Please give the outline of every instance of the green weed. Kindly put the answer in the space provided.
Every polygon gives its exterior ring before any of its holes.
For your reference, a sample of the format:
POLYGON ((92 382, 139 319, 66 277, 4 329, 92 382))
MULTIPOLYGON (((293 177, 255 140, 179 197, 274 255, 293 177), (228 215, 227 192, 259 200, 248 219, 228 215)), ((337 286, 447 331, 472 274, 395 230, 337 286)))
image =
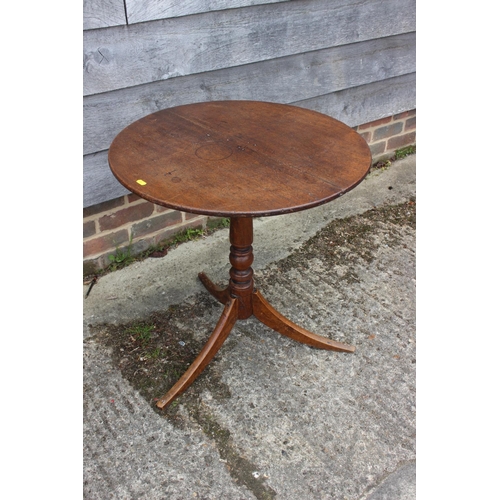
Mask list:
POLYGON ((395 159, 398 160, 406 157, 407 156, 411 155, 416 153, 416 145, 411 145, 404 148, 399 149, 395 151, 395 159))
POLYGON ((380 160, 372 165, 371 170, 378 170, 383 171, 390 167, 394 161, 404 158, 408 156, 416 153, 416 145, 411 145, 406 147, 396 150, 391 157, 386 159, 380 160))
POLYGON ((154 351, 149 352, 144 355, 146 358, 153 359, 160 357, 161 353, 161 348, 158 347, 153 350, 154 351))
POLYGON ((181 243, 199 238, 203 235, 203 230, 201 229, 197 229, 189 228, 174 237, 174 241, 173 239, 174 244, 177 243, 181 243))
POLYGON ((137 325, 126 329, 126 333, 131 335, 143 343, 149 342, 151 338, 151 333, 155 330, 155 325, 137 325))
POLYGON ((120 248, 116 247, 115 253, 107 256, 111 263, 110 270, 116 270, 126 266, 133 262, 134 258, 132 254, 132 237, 130 237, 128 245, 124 248, 120 248))

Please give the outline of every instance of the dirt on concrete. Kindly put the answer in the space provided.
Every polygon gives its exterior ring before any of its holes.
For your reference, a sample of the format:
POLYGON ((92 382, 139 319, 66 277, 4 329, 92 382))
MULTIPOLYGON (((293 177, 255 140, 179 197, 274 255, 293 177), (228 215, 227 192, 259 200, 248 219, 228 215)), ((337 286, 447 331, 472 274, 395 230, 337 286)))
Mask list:
MULTIPOLYGON (((208 293, 198 293, 182 304, 169 306, 165 311, 153 313, 143 319, 125 324, 104 324, 92 326, 93 340, 108 348, 114 365, 148 403, 154 411, 160 413, 154 404, 179 378, 201 350, 221 312, 221 306, 208 293)), ((380 242, 380 232, 384 234, 384 245, 393 246, 404 245, 400 236, 400 227, 416 229, 416 199, 396 205, 385 205, 348 218, 334 220, 286 258, 277 262, 257 275, 258 284, 273 283, 284 273, 294 270, 299 273, 308 268, 319 259, 326 267, 339 269, 338 280, 350 283, 357 280, 355 263, 362 261, 369 263, 373 260, 380 242)), ((219 424, 205 405, 200 404, 200 395, 208 389, 212 398, 223 400, 231 397, 231 391, 222 380, 216 357, 195 382, 181 397, 184 411, 178 412, 178 401, 174 401, 162 414, 177 428, 187 428, 195 422, 207 437, 215 441, 221 457, 226 462, 230 473, 237 484, 244 485, 259 499, 273 499, 276 493, 266 485, 265 476, 255 477, 256 466, 240 454, 232 441, 231 433, 219 424)), ((223 348, 228 352, 233 347, 230 335, 223 348)))

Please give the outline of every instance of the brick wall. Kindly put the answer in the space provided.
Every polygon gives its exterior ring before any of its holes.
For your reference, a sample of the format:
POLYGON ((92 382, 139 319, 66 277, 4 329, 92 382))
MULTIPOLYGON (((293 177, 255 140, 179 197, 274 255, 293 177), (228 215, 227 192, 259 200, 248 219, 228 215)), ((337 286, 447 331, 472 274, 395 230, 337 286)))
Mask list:
MULTIPOLYGON (((90 275, 110 264, 109 255, 116 253, 117 248, 129 248, 131 254, 137 254, 149 247, 171 238, 189 227, 206 227, 208 217, 171 210, 148 202, 132 194, 83 209, 83 241, 84 275, 90 275)), ((390 156, 396 150, 416 143, 416 110, 411 110, 396 115, 358 126, 354 128, 367 142, 371 149, 374 162, 390 156)))
POLYGON ((354 128, 367 142, 370 147, 374 162, 386 157, 390 157, 396 150, 416 143, 416 110, 412 110, 355 127, 354 128))
POLYGON ((171 238, 182 231, 190 227, 205 228, 208 217, 168 209, 142 199, 133 194, 132 194, 83 209, 83 239, 84 275, 89 275, 110 264, 109 255, 116 253, 117 248, 123 249, 128 247, 132 255, 140 253, 149 247, 171 238))

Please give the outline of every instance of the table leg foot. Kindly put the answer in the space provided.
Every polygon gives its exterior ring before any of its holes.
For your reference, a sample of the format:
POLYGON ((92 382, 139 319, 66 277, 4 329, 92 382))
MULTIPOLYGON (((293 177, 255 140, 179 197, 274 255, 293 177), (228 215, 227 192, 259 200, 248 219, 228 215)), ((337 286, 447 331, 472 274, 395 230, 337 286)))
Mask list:
POLYGON ((163 409, 167 406, 177 397, 185 391, 194 381, 218 352, 232 329, 238 318, 238 304, 236 299, 230 298, 226 304, 223 312, 213 332, 201 352, 187 370, 173 387, 155 404, 158 408, 163 409))
POLYGON ((293 323, 273 308, 260 293, 258 290, 253 293, 253 313, 256 318, 267 326, 271 328, 279 333, 289 337, 299 342, 304 343, 317 348, 351 353, 355 351, 355 347, 328 339, 310 332, 293 323))
POLYGON ((216 285, 207 277, 205 273, 201 272, 198 275, 200 280, 209 293, 217 300, 221 303, 225 305, 230 297, 229 287, 223 288, 216 285))

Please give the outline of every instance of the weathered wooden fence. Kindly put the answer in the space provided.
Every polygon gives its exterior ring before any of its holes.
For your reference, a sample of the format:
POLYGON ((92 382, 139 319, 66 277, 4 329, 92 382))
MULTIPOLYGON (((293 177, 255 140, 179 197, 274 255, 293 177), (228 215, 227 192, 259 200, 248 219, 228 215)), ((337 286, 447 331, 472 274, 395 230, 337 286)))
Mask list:
POLYGON ((84 60, 83 64, 84 112, 84 206, 88 207, 128 193, 112 176, 107 163, 107 150, 111 141, 120 130, 136 119, 163 108, 199 101, 229 99, 249 99, 293 104, 323 112, 354 126, 415 108, 415 0, 84 0, 84 60))

